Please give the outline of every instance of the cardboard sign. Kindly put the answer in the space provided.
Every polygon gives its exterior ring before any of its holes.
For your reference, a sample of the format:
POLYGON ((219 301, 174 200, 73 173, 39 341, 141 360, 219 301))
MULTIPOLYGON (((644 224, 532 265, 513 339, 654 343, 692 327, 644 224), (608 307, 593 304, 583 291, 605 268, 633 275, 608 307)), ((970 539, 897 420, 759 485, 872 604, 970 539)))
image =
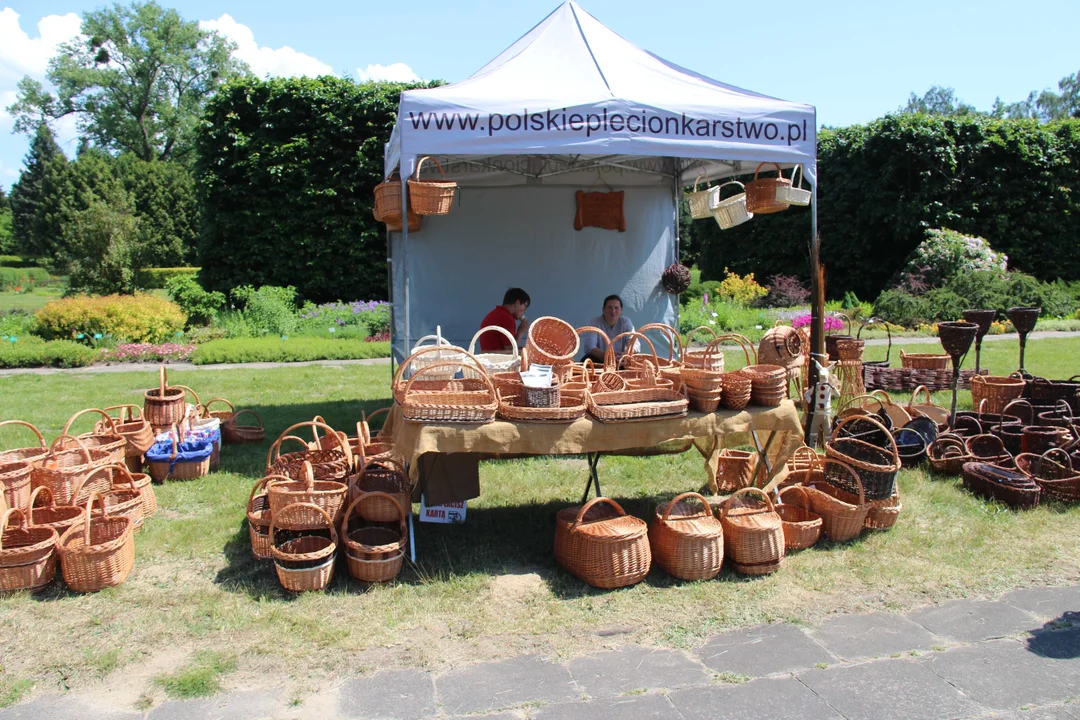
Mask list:
POLYGON ((457 523, 464 522, 466 517, 466 501, 453 502, 442 505, 430 506, 427 505, 423 496, 421 496, 421 502, 419 518, 421 522, 442 523, 457 523))

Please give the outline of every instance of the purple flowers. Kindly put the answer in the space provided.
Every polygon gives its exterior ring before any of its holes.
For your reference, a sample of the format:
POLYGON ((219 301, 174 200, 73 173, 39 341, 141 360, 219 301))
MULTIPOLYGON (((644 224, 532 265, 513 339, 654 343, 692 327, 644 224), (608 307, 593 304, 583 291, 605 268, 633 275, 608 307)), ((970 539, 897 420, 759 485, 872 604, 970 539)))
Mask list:
POLYGON ((195 344, 184 345, 173 343, 154 344, 146 343, 131 343, 118 345, 111 349, 102 349, 99 360, 103 362, 157 362, 169 360, 176 361, 183 361, 188 359, 195 350, 195 344))
MULTIPOLYGON (((838 331, 844 329, 844 322, 839 318, 832 315, 825 315, 824 320, 824 327, 826 332, 838 331)), ((811 325, 812 315, 808 313, 795 317, 792 321, 792 327, 797 328, 811 325)))

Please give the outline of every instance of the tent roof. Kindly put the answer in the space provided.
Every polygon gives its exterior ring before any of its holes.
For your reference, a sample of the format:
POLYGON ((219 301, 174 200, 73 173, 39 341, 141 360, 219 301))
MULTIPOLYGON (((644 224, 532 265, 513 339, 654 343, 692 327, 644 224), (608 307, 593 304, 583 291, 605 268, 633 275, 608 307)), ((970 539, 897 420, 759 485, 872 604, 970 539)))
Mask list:
POLYGON ((620 37, 572 1, 563 4, 489 63, 464 81, 436 88, 406 91, 401 98, 398 123, 387 149, 387 175, 405 158, 410 172, 412 159, 419 155, 495 157, 530 155, 665 157, 681 159, 675 166, 686 183, 704 171, 709 178, 750 171, 761 161, 805 165, 806 177, 813 182, 816 151, 816 115, 813 106, 785 101, 724 84, 668 62, 620 37))

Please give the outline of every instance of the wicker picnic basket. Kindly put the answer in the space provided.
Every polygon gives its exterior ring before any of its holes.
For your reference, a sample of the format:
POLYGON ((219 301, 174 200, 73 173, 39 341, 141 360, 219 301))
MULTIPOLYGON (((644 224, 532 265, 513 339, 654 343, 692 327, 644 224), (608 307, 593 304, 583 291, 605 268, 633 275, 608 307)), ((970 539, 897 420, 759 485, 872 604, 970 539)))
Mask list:
POLYGON ((748 195, 746 186, 737 181, 730 181, 717 187, 715 195, 711 200, 711 214, 722 230, 730 229, 746 222, 753 218, 754 213, 748 208, 748 195), (744 191, 720 200, 720 191, 727 186, 737 186, 744 191))
POLYGON ((231 420, 222 424, 221 430, 223 442, 230 444, 262 443, 265 438, 265 433, 260 416, 255 411, 248 409, 242 409, 234 414, 231 420), (258 425, 239 425, 239 419, 245 415, 251 415, 258 425))
POLYGON ((168 441, 158 440, 145 456, 147 472, 154 482, 163 483, 167 480, 190 480, 205 476, 210 472, 210 458, 213 452, 212 443, 180 440, 180 431, 174 426, 168 433, 168 441))
POLYGON ((343 540, 347 568, 350 575, 357 580, 370 583, 391 581, 398 576, 403 566, 405 549, 407 545, 406 513, 394 497, 385 493, 373 492, 360 496, 352 502, 342 518, 340 536, 343 540), (363 504, 373 502, 388 503, 396 508, 397 527, 365 526, 349 531, 350 518, 364 516, 358 510, 363 504))
POLYGON ((812 190, 802 189, 802 165, 797 165, 792 171, 791 180, 789 184, 781 184, 777 186, 775 192, 777 202, 786 203, 790 205, 801 206, 809 206, 812 194, 812 190), (794 187, 796 173, 800 175, 799 182, 799 187, 794 187))
POLYGON ((608 498, 598 497, 581 506, 566 508, 558 512, 556 519, 554 550, 555 559, 561 567, 590 585, 607 589, 629 586, 641 581, 647 576, 651 563, 651 552, 647 536, 649 528, 644 521, 627 514, 617 502, 608 498))
POLYGON ((758 455, 753 452, 725 448, 720 451, 717 461, 717 480, 719 493, 730 493, 752 485, 758 466, 758 455))
MULTIPOLYGON (((431 368, 423 368, 403 383, 401 405, 403 419, 410 422, 483 424, 494 421, 498 405, 494 387, 486 373, 478 380, 449 381, 448 389, 437 390, 431 389, 415 390, 414 386, 431 368), (481 385, 481 390, 466 389, 462 390, 455 389, 455 383, 477 383, 481 385)), ((442 368, 451 365, 465 369, 469 366, 459 362, 443 364, 442 368)))
POLYGON ((806 489, 800 485, 793 485, 785 488, 778 494, 782 503, 776 506, 776 511, 781 519, 785 542, 785 552, 805 549, 815 544, 821 535, 823 522, 821 517, 811 510, 809 494, 806 489), (802 507, 788 502, 784 496, 792 496, 797 493, 801 500, 802 507))
POLYGON ((815 449, 805 446, 801 446, 794 451, 786 466, 787 474, 776 487, 781 490, 792 485, 805 484, 824 481, 824 472, 821 463, 825 456, 819 454, 815 449))
POLYGON ((974 462, 982 462, 996 464, 1011 464, 1012 456, 1005 447, 1000 437, 987 433, 982 433, 965 438, 965 445, 969 454, 974 462))
POLYGON ((344 483, 353 467, 352 453, 348 442, 328 425, 317 420, 295 423, 285 430, 272 445, 268 452, 265 468, 266 474, 281 474, 297 480, 305 480, 304 463, 310 463, 316 480, 344 483), (338 447, 310 447, 307 442, 290 434, 292 431, 309 426, 313 431, 322 430, 329 443, 338 447), (280 452, 282 445, 287 439, 304 445, 304 449, 285 453, 280 452))
POLYGON ((960 475, 964 464, 975 460, 969 453, 963 438, 950 434, 942 434, 928 446, 927 454, 929 464, 935 473, 943 475, 960 475))
POLYGON ((24 460, 0 463, 0 495, 8 508, 25 509, 29 506, 29 501, 31 493, 31 475, 32 469, 30 463, 24 460))
POLYGON ((724 554, 723 527, 716 518, 706 498, 697 493, 688 492, 679 495, 669 502, 658 505, 648 535, 653 560, 666 572, 680 580, 693 580, 711 579, 720 573, 724 554), (703 507, 699 509, 684 500, 697 499, 703 507))
POLYGON ((912 369, 935 370, 944 370, 948 369, 951 359, 948 354, 912 353, 907 353, 903 350, 900 351, 902 366, 903 368, 912 369))
POLYGON ((718 194, 719 187, 709 187, 707 183, 704 190, 698 190, 698 184, 704 175, 699 175, 695 180, 692 192, 686 194, 686 199, 688 203, 691 219, 704 219, 710 217, 712 213, 710 206, 710 199, 718 194))
MULTIPOLYGON (((143 495, 134 478, 123 464, 114 464, 94 469, 84 482, 89 481, 95 474, 104 474, 111 479, 115 473, 124 473, 123 477, 114 479, 107 491, 100 493, 105 506, 110 514, 117 517, 128 517, 132 522, 132 532, 139 532, 144 521, 143 506, 143 495)), ((145 480, 144 486, 149 485, 149 477, 144 475, 145 480)))
POLYGON ((255 558, 259 560, 271 559, 269 530, 271 522, 271 514, 268 493, 266 489, 266 482, 276 476, 267 476, 259 479, 252 488, 246 510, 251 548, 255 558))
POLYGON ((790 186, 790 180, 783 177, 779 164, 764 162, 758 165, 752 181, 746 184, 746 205, 749 212, 757 214, 765 214, 778 212, 788 209, 789 203, 777 198, 777 188, 784 186, 790 186), (778 174, 777 178, 759 178, 760 169, 766 165, 775 165, 778 174))
POLYGON ((689 406, 687 397, 680 392, 666 387, 657 387, 653 386, 620 390, 585 391, 585 400, 588 412, 601 422, 618 422, 639 420, 647 418, 680 417, 686 414, 689 406))
POLYGON ((412 211, 421 216, 440 215, 445 215, 449 213, 452 207, 457 188, 457 182, 443 180, 437 181, 420 179, 420 174, 425 161, 430 160, 436 165, 441 176, 445 179, 445 173, 440 163, 434 157, 426 156, 421 158, 417 165, 414 177, 408 180, 409 201, 412 211))
POLYGON ((849 473, 826 470, 826 481, 850 493, 864 493, 869 500, 885 499, 894 495, 897 473, 901 466, 896 441, 883 425, 871 417, 846 417, 835 427, 829 440, 825 444, 827 458, 839 460, 857 470, 860 481, 857 488, 850 481, 849 473), (875 426, 887 435, 887 448, 879 447, 863 440, 842 435, 842 428, 855 420, 875 426))
POLYGON ((29 590, 35 592, 47 586, 55 578, 58 536, 54 528, 43 526, 36 526, 28 522, 27 513, 20 509, 9 508, 0 515, 0 592, 8 592, 29 590), (12 520, 17 514, 20 525, 12 525, 12 520))
POLYGON ((983 462, 969 462, 964 464, 962 472, 963 478, 963 486, 974 494, 987 499, 993 499, 1016 509, 1036 508, 1040 501, 1041 488, 1030 477, 1016 470, 1012 470, 983 462))
POLYGON ((843 542, 853 539, 861 533, 865 526, 866 518, 872 507, 871 503, 867 501, 859 473, 848 464, 832 458, 826 457, 822 462, 826 478, 824 482, 813 482, 806 486, 810 502, 810 510, 822 518, 822 529, 825 535, 834 541, 843 542), (842 472, 848 475, 842 487, 827 479, 837 477, 842 472), (856 487, 857 493, 847 492, 844 487, 856 487))
POLYGON ((1040 487, 1043 498, 1069 503, 1080 503, 1080 473, 1075 469, 1071 456, 1061 448, 1052 448, 1041 455, 1023 454, 1016 457, 1017 470, 1031 478, 1040 487), (1050 457, 1060 458, 1060 462, 1050 457))
POLYGON ((404 465, 400 460, 389 457, 368 459, 350 481, 349 503, 366 494, 377 493, 391 497, 394 503, 378 498, 373 499, 364 504, 358 511, 363 519, 373 522, 396 522, 401 508, 406 508, 411 512, 413 487, 404 465))
POLYGON ((150 424, 157 427, 168 426, 180 423, 186 415, 185 392, 182 388, 169 387, 167 383, 167 374, 165 366, 161 365, 159 369, 159 387, 145 391, 144 396, 144 409, 143 416, 150 424))
POLYGON ((1007 404, 1021 397, 1025 388, 1025 381, 1019 378, 992 376, 976 376, 971 379, 971 392, 973 405, 978 408, 982 408, 982 401, 986 400, 986 411, 992 413, 1001 413, 1007 404))
POLYGON ((86 503, 82 526, 72 526, 60 537, 58 546, 63 577, 69 588, 76 592, 93 592, 121 584, 127 577, 134 565, 134 535, 131 518, 109 515, 101 496, 94 492, 86 503), (96 515, 90 511, 96 499, 102 511, 96 515))
MULTIPOLYGON (((409 356, 399 367, 400 373, 395 373, 395 391, 398 383, 403 382, 405 373, 413 374, 424 368, 438 368, 437 370, 429 369, 426 375, 428 382, 452 380, 460 369, 456 366, 445 366, 450 362, 462 362, 468 352, 463 348, 453 345, 441 336, 441 327, 437 326, 436 334, 423 336, 414 345, 409 356), (427 341, 433 344, 426 345, 427 341)), ((474 358, 471 358, 481 370, 483 366, 474 358)), ((395 399, 400 400, 395 392, 395 399)))
POLYGON ((718 512, 719 519, 723 527, 725 550, 736 572, 749 575, 764 575, 778 570, 785 556, 785 541, 781 517, 777 514, 774 504, 767 494, 758 488, 748 487, 737 491, 722 503, 718 512), (744 498, 751 493, 761 497, 763 504, 744 498))
POLYGON ((563 366, 572 362, 580 347, 580 339, 574 327, 562 320, 548 315, 534 320, 529 327, 526 346, 529 362, 555 366, 563 366))
POLYGON ((280 528, 293 530, 308 529, 323 525, 322 514, 326 514, 337 524, 345 505, 348 487, 345 483, 332 480, 316 480, 311 463, 306 461, 302 465, 301 480, 281 474, 269 474, 265 487, 269 498, 271 517, 277 520, 286 506, 297 504, 317 507, 321 512, 295 510, 287 521, 277 523, 280 528))
MULTIPOLYGON (((520 352, 516 340, 512 334, 500 326, 487 326, 479 330, 473 337, 467 351, 474 357, 488 374, 516 370, 520 365, 520 352), (475 348, 479 338, 486 332, 495 332, 506 337, 511 342, 511 353, 477 353, 475 348)), ((462 377, 479 379, 480 373, 472 368, 464 368, 462 377)))
POLYGON ((57 505, 51 492, 46 486, 33 489, 28 507, 29 520, 32 525, 52 527, 60 536, 69 528, 82 522, 84 511, 82 507, 75 505, 57 505), (38 497, 42 495, 42 505, 37 505, 38 497))
POLYGON ((107 451, 87 448, 80 440, 67 436, 59 436, 52 444, 49 454, 40 467, 33 467, 31 473, 31 487, 48 487, 58 503, 66 505, 71 504, 80 504, 86 500, 92 492, 103 492, 109 490, 110 484, 109 476, 101 476, 91 483, 81 483, 93 469, 109 463, 110 457, 107 451), (77 446, 73 449, 57 449, 70 442, 77 446))
POLYGON ((308 503, 294 503, 286 506, 273 515, 270 526, 270 549, 278 579, 284 589, 293 592, 317 591, 323 589, 332 581, 338 543, 338 535, 335 522, 321 507, 308 503), (292 515, 304 518, 320 517, 323 521, 306 534, 288 533, 288 539, 275 537, 283 519, 289 526, 299 524, 292 515), (330 534, 329 539, 318 533, 327 528, 330 534))

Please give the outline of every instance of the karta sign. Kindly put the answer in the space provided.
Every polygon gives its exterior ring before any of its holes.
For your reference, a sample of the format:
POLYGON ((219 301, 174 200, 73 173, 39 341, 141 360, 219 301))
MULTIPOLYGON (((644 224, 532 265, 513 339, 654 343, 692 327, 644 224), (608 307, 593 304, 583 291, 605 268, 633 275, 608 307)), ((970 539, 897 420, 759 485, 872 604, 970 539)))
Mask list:
POLYGON ((453 502, 441 505, 432 506, 428 506, 422 495, 419 519, 421 522, 442 523, 444 524, 464 522, 466 517, 466 501, 453 502))

